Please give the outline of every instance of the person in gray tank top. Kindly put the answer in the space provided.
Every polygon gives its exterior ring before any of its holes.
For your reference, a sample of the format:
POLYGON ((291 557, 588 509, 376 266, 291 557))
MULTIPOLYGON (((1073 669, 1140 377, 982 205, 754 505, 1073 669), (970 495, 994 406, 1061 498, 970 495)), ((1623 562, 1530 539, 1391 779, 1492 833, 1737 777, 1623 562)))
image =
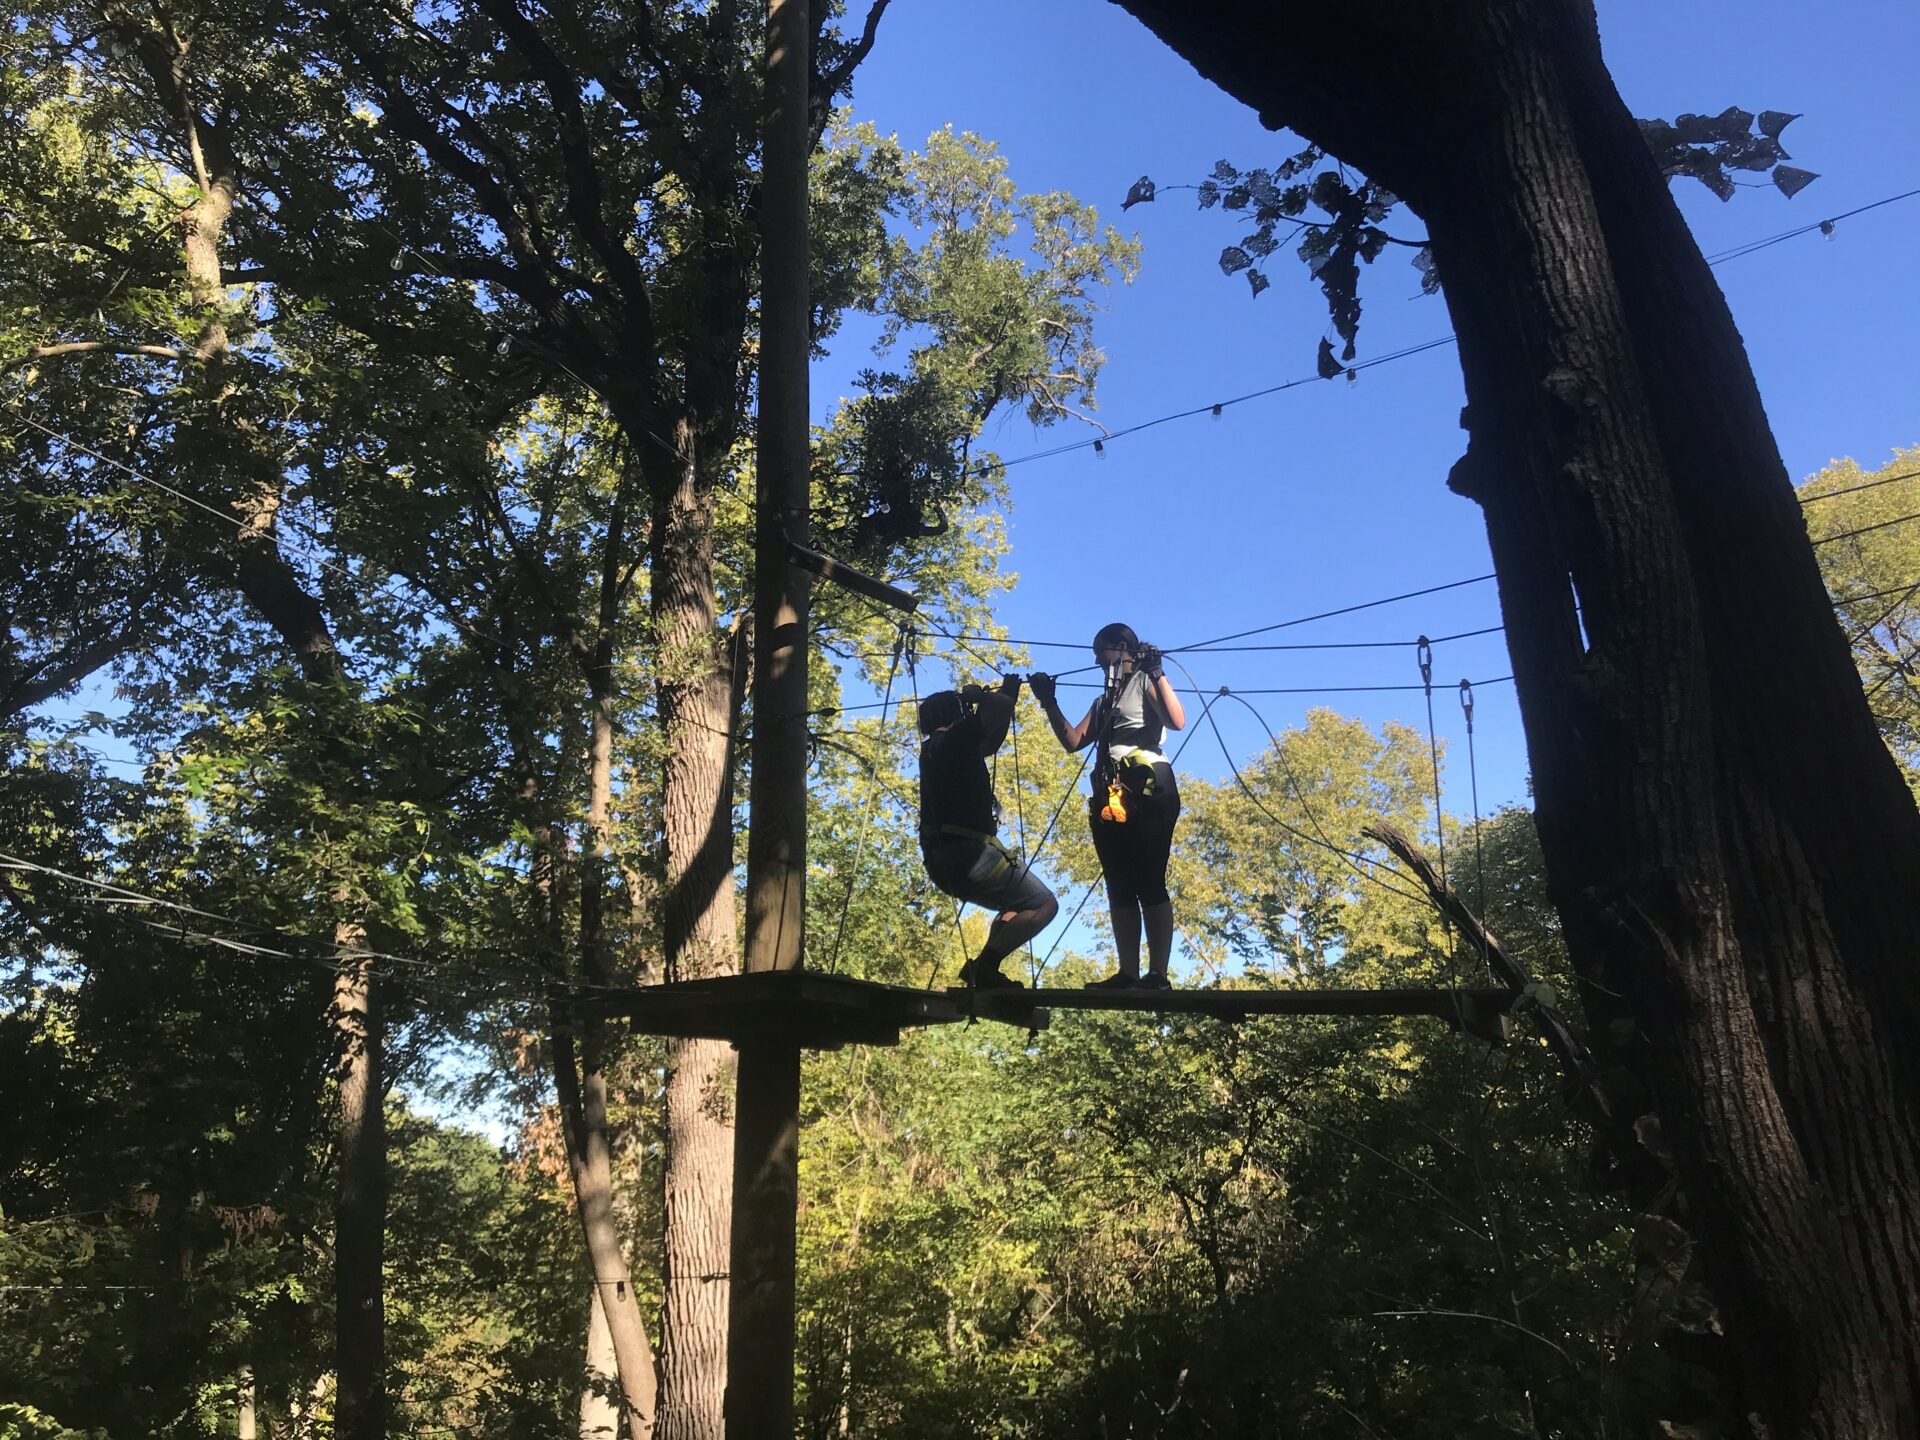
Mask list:
POLYGON ((1102 628, 1093 639, 1094 659, 1107 676, 1107 687, 1076 726, 1068 723, 1058 704, 1053 676, 1034 674, 1029 686, 1044 708, 1057 738, 1070 753, 1097 745, 1089 819, 1094 846, 1101 863, 1112 913, 1118 973, 1094 984, 1103 988, 1170 989, 1168 973, 1174 923, 1166 873, 1181 801, 1173 771, 1161 748, 1165 729, 1183 730, 1186 716, 1178 694, 1163 674, 1158 650, 1141 643, 1131 627, 1116 623, 1102 628), (1145 928, 1149 970, 1140 974, 1140 941, 1145 928))

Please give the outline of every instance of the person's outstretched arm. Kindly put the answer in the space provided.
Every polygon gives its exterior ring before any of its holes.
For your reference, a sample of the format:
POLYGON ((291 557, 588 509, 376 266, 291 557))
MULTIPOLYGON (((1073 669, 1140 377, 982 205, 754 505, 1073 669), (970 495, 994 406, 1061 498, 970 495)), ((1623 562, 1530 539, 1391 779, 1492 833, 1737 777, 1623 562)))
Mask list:
POLYGON ((1029 677, 1029 684, 1035 696, 1043 706, 1054 734, 1067 751, 1076 752, 1084 747, 1094 735, 1096 713, 1100 703, 1097 699, 1079 724, 1069 725, 1058 704, 1054 677, 1039 672, 1029 677))
POLYGON ((968 687, 969 691, 977 690, 976 713, 980 736, 980 754, 984 757, 994 754, 1005 741, 1013 715, 1021 680, 1018 675, 1007 675, 997 690, 989 691, 979 687, 968 687))

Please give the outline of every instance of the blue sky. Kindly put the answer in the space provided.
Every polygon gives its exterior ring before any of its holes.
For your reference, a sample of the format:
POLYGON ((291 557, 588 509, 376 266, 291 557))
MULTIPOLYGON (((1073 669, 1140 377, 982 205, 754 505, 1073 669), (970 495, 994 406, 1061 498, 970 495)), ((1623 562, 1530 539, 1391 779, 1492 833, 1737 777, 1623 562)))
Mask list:
MULTIPOLYGON (((1012 470, 1012 565, 1021 579, 998 613, 1012 636, 1080 642, 1109 619, 1127 619, 1148 639, 1169 646, 1490 571, 1480 512, 1443 486, 1464 438, 1457 425, 1463 394, 1451 346, 1368 371, 1356 384, 1315 384, 1109 444, 1012 470), (1113 574, 1114 537, 1134 558, 1122 580, 1113 574)), ((1107 356, 1098 415, 1111 429, 1310 374, 1326 320, 1322 298, 1284 249, 1271 260, 1272 288, 1253 301, 1242 277, 1222 277, 1214 259, 1242 230, 1180 191, 1122 214, 1118 202, 1141 173, 1165 184, 1198 180, 1220 159, 1269 165, 1298 147, 1210 85, 1108 0, 898 0, 855 89, 856 113, 914 144, 945 123, 998 141, 1022 190, 1068 189, 1145 242, 1141 277, 1113 294, 1097 334, 1107 356)), ((1739 107, 1804 112, 1783 136, 1794 163, 1823 177, 1790 202, 1767 185, 1721 203, 1693 180, 1676 193, 1707 254, 1920 186, 1920 156, 1905 99, 1920 48, 1920 7, 1907 3, 1602 3, 1599 12, 1609 65, 1633 113, 1661 117, 1739 107)), ((1798 481, 1836 456, 1873 466, 1920 437, 1910 345, 1920 316, 1920 269, 1912 263, 1920 197, 1726 264, 1716 271, 1743 333, 1789 473, 1798 481)), ((1214 656, 1190 664, 1206 690, 1418 683, 1411 645, 1401 650, 1214 656)), ((1497 597, 1489 584, 1274 635, 1277 640, 1406 640, 1497 624, 1497 597)), ((1413 269, 1391 252, 1363 282, 1361 360, 1448 334, 1442 301, 1420 298, 1413 269)), ((1479 688, 1476 733, 1482 806, 1525 799, 1526 759, 1510 684, 1479 688)), ((1497 635, 1439 647, 1435 664, 1437 728, 1451 744, 1448 809, 1467 809, 1464 735, 1454 682, 1509 673, 1497 635)), ((1374 723, 1394 717, 1425 726, 1420 694, 1249 697, 1275 728, 1298 723, 1308 703, 1326 704, 1374 723)), ((815 409, 825 412, 863 359, 848 346, 815 369, 815 409)), ((1007 458, 1079 437, 1061 428, 1037 435, 1016 419, 988 436, 1007 458)), ((1220 710, 1228 741, 1243 756, 1266 738, 1238 706, 1220 710)), ((1181 768, 1214 779, 1227 775, 1217 744, 1198 735, 1181 768)))

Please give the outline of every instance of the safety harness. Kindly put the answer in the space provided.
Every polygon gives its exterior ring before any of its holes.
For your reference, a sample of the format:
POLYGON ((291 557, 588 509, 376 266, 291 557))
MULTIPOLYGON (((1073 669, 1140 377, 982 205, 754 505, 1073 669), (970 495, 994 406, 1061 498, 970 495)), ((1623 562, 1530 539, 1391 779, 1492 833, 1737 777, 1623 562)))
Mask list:
POLYGON ((1097 817, 1112 823, 1127 823, 1129 816, 1127 805, 1128 797, 1147 798, 1153 796, 1155 784, 1154 765, 1166 761, 1158 751, 1141 747, 1129 747, 1127 753, 1116 758, 1112 752, 1111 733, 1118 716, 1120 694, 1135 672, 1131 672, 1116 685, 1110 686, 1104 698, 1105 712, 1097 745, 1093 789, 1095 799, 1105 796, 1097 817))

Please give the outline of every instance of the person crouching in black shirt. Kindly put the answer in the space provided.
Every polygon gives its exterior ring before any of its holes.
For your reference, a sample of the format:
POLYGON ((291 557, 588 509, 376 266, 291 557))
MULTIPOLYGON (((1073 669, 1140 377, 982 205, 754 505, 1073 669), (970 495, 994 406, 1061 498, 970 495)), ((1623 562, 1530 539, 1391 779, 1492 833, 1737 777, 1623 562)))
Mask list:
POLYGON ((928 875, 942 892, 996 912, 983 950, 961 968, 960 981, 975 988, 1020 988, 1020 982, 999 972, 1001 961, 1050 923, 1058 913, 1057 897, 1026 866, 1007 853, 997 841, 998 807, 986 761, 1006 739, 1021 679, 1011 675, 993 692, 977 686, 929 695, 919 706, 918 723, 923 739, 920 763, 920 841, 928 875))

